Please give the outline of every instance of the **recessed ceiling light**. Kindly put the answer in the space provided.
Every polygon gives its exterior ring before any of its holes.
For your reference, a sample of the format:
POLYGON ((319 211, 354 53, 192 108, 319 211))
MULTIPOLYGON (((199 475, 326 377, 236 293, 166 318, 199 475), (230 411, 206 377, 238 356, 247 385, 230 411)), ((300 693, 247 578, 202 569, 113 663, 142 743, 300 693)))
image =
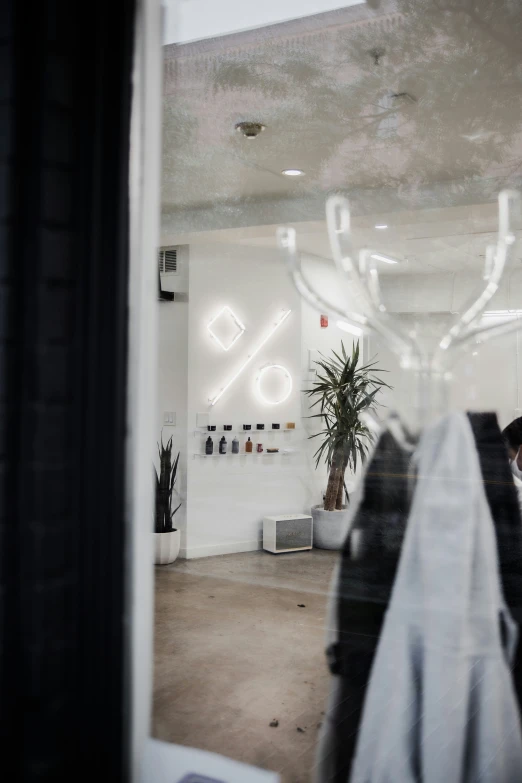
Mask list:
POLYGON ((296 169, 286 169, 282 171, 282 174, 286 176, 293 177, 303 176, 306 173, 302 170, 296 169))
POLYGON ((379 224, 375 225, 375 227, 376 229, 383 230, 388 228, 388 225, 386 224, 379 224))
POLYGON ((393 259, 390 257, 380 254, 373 253, 375 254, 371 254, 371 258, 389 264, 397 264, 398 262, 397 260, 393 259))

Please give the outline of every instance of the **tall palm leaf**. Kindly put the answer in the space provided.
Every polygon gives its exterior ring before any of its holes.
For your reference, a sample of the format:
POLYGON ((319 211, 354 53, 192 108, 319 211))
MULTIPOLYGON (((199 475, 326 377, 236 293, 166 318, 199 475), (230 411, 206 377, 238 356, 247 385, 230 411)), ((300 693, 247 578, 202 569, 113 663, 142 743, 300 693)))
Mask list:
POLYGON ((311 401, 310 408, 317 411, 308 417, 322 420, 323 429, 310 437, 321 438, 322 442, 314 455, 317 467, 324 460, 329 468, 329 475, 324 508, 331 511, 342 508, 345 470, 349 467, 355 471, 359 461, 364 461, 372 435, 369 429, 361 420, 361 414, 366 411, 375 410, 378 404, 376 398, 382 388, 392 388, 377 376, 385 370, 376 369, 375 362, 359 366, 360 350, 358 341, 353 346, 350 356, 341 342, 341 353, 333 352, 333 358, 322 357, 317 362, 317 378, 305 393, 311 401))

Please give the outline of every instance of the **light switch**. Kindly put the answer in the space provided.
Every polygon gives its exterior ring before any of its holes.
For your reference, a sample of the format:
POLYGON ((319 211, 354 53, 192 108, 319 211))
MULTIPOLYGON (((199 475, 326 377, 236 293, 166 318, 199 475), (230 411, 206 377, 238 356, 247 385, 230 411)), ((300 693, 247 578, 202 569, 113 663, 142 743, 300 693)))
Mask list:
POLYGON ((163 417, 163 421, 164 425, 171 426, 175 426, 176 424, 176 413, 174 412, 164 412, 163 417))

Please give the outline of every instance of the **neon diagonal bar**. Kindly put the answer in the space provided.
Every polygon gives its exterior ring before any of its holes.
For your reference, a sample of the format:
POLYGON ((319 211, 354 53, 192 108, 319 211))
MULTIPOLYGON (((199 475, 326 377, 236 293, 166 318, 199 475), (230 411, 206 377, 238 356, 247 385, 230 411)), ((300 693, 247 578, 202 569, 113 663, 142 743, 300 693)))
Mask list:
POLYGON ((222 396, 238 378, 263 347, 270 339, 290 314, 292 310, 285 310, 282 314, 271 330, 248 357, 247 359, 239 369, 218 393, 215 397, 210 400, 210 406, 214 406, 222 396))

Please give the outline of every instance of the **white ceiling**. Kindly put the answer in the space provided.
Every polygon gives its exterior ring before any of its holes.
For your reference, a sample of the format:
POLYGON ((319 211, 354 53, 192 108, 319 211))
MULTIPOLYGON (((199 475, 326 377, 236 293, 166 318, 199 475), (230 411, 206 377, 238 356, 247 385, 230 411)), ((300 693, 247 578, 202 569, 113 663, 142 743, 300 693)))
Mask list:
POLYGON ((261 3, 244 2, 246 0, 167 0, 164 4, 166 12, 164 39, 165 44, 189 42, 269 25, 296 18, 325 12, 340 8, 364 3, 364 0, 265 0, 261 3))
POLYGON ((163 172, 163 240, 177 240, 213 229, 216 240, 261 246, 274 244, 274 226, 280 223, 296 223, 303 251, 329 258, 323 219, 325 197, 330 191, 345 191, 354 205, 356 241, 408 259, 403 265, 383 270, 389 273, 477 268, 496 227, 495 195, 502 186, 522 187, 522 3, 517 0, 382 0, 379 12, 362 5, 251 32, 195 44, 165 47, 165 76, 163 172), (234 132, 236 122, 249 119, 265 122, 267 130, 252 142, 234 132), (303 168, 307 176, 293 181, 280 173, 287 167, 303 168), (369 51, 377 47, 386 50, 377 65, 369 51), (372 230, 374 223, 389 223, 386 233, 372 230), (457 13, 440 10, 440 6, 464 9, 457 13), (406 92, 414 98, 392 96, 406 92))
MULTIPOLYGON (((355 250, 367 247, 397 259, 400 263, 396 265, 379 264, 380 273, 385 275, 410 274, 427 274, 463 272, 477 273, 483 270, 487 244, 495 244, 498 225, 497 204, 480 205, 427 210, 405 211, 389 215, 379 214, 379 224, 388 224, 387 230, 375 229, 375 216, 356 217, 351 225, 355 250)), ((213 242, 276 249, 276 224, 243 228, 173 235, 170 240, 189 244, 213 242)), ((292 224, 296 230, 299 251, 303 254, 328 259, 332 259, 325 221, 310 221, 292 224)), ((518 267, 522 261, 522 224, 519 216, 515 224, 517 241, 513 253, 513 262, 518 267)))

